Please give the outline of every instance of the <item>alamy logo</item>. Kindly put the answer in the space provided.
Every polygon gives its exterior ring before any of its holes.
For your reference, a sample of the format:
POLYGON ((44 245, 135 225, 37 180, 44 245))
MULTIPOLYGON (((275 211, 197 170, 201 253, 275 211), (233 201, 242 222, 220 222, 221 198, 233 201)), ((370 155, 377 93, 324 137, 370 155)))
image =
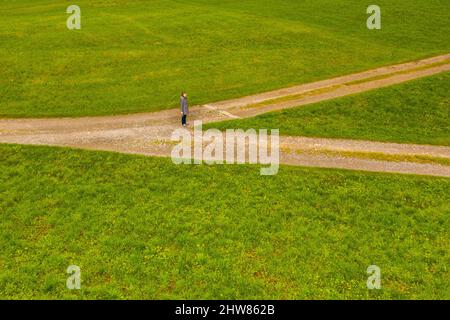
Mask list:
POLYGON ((175 130, 172 134, 171 140, 174 142, 179 142, 172 150, 171 157, 174 164, 200 164, 205 163, 210 165, 217 164, 255 164, 270 165, 269 167, 261 168, 261 175, 274 175, 278 173, 279 167, 279 130, 272 130, 268 136, 268 129, 261 129, 258 131, 251 129, 245 131, 240 129, 237 130, 229 129, 224 133, 216 129, 209 129, 203 132, 201 121, 195 121, 193 132, 183 128, 175 130))
POLYGON ((379 6, 375 5, 370 5, 367 9, 367 14, 371 14, 368 18, 366 24, 368 29, 371 30, 377 29, 377 30, 381 29, 381 10, 379 6))
POLYGON ((381 270, 378 266, 374 265, 372 265, 368 267, 367 272, 370 275, 367 280, 367 288, 370 290, 378 289, 377 290, 381 289, 381 270))
POLYGON ((69 30, 72 30, 77 29, 77 30, 81 29, 81 10, 79 6, 75 5, 70 5, 72 6, 67 7, 66 12, 67 14, 71 14, 68 18, 66 22, 66 25, 69 30))
POLYGON ((81 272, 79 267, 75 265, 72 265, 67 268, 66 272, 71 275, 67 278, 66 285, 69 290, 80 290, 81 288, 81 272))

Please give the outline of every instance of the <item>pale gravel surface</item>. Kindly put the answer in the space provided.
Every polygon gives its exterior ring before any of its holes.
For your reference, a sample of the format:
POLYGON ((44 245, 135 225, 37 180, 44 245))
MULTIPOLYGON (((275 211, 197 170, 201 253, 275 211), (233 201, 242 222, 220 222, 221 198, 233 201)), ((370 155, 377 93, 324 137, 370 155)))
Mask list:
MULTIPOLYGON (((22 144, 64 146, 87 149, 111 151, 152 156, 169 156, 174 144, 170 140, 172 132, 179 127, 180 115, 178 110, 167 110, 153 113, 113 116, 73 118, 39 119, 0 119, 0 142, 22 144)), ((251 96, 233 100, 192 107, 190 121, 201 120, 205 123, 231 119, 237 117, 248 117, 275 110, 289 108, 383 87, 442 72, 450 71, 450 63, 437 66, 429 66, 432 64, 446 62, 450 57, 446 55, 400 65, 385 67, 356 74, 251 96), (301 94, 306 96, 292 100, 255 107, 249 105, 288 96, 301 94), (365 79, 366 82, 355 84, 348 83, 365 79), (388 76, 382 79, 370 79, 378 76, 388 76)), ((388 143, 354 140, 313 138, 299 137, 281 137, 281 162, 285 164, 316 167, 339 168, 356 170, 439 176, 450 177, 450 166, 404 162, 383 161, 322 154, 313 154, 283 151, 283 149, 325 151, 380 153, 391 155, 411 155, 437 157, 450 159, 450 147, 388 143)))

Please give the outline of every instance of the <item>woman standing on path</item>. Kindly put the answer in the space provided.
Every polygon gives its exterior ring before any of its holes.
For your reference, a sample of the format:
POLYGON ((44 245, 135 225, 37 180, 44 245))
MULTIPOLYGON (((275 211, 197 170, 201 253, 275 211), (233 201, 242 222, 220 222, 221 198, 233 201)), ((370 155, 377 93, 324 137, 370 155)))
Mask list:
POLYGON ((188 105, 187 94, 184 92, 182 92, 180 99, 181 110, 182 118, 182 123, 183 127, 186 127, 187 117, 188 113, 189 115, 188 105))

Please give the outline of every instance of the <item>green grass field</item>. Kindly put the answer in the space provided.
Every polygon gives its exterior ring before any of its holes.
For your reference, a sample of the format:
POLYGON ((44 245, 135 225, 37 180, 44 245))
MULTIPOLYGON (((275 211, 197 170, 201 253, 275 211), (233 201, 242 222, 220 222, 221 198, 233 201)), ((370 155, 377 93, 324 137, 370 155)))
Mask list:
POLYGON ((261 177, 257 166, 175 166, 169 160, 116 154, 41 147, 0 145, 0 298, 64 298, 239 299, 326 298, 449 299, 449 258, 450 179, 312 169, 282 166, 277 176, 261 177), (366 268, 373 263, 382 269, 382 289, 375 292, 366 289, 366 268), (81 267, 82 290, 76 292, 66 289, 66 269, 71 263, 81 267))
POLYGON ((120 1, 80 0, 75 3, 82 9, 82 30, 70 31, 66 27, 68 1, 19 0, 13 2, 2 1, 0 7, 0 117, 11 117, 96 115, 153 111, 177 106, 180 90, 189 91, 192 104, 209 102, 331 77, 384 65, 450 52, 450 3, 446 0, 380 0, 376 2, 382 9, 382 30, 376 31, 366 29, 366 9, 372 2, 356 0, 278 0, 216 1, 198 0, 176 1, 161 0, 143 1, 120 1))
POLYGON ((257 128, 280 129, 280 135, 359 139, 392 142, 427 144, 450 146, 450 72, 431 77, 417 80, 403 84, 346 97, 291 109, 264 114, 256 117, 240 120, 235 120, 205 125, 205 128, 218 128, 223 130, 227 128, 257 128))

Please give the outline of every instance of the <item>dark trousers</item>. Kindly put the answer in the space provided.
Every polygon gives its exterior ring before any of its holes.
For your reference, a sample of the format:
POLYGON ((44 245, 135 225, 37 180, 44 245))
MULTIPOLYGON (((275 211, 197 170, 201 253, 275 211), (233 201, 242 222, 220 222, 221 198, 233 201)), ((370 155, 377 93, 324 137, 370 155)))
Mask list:
POLYGON ((186 113, 185 115, 184 113, 182 116, 182 125, 186 125, 187 117, 186 113))

